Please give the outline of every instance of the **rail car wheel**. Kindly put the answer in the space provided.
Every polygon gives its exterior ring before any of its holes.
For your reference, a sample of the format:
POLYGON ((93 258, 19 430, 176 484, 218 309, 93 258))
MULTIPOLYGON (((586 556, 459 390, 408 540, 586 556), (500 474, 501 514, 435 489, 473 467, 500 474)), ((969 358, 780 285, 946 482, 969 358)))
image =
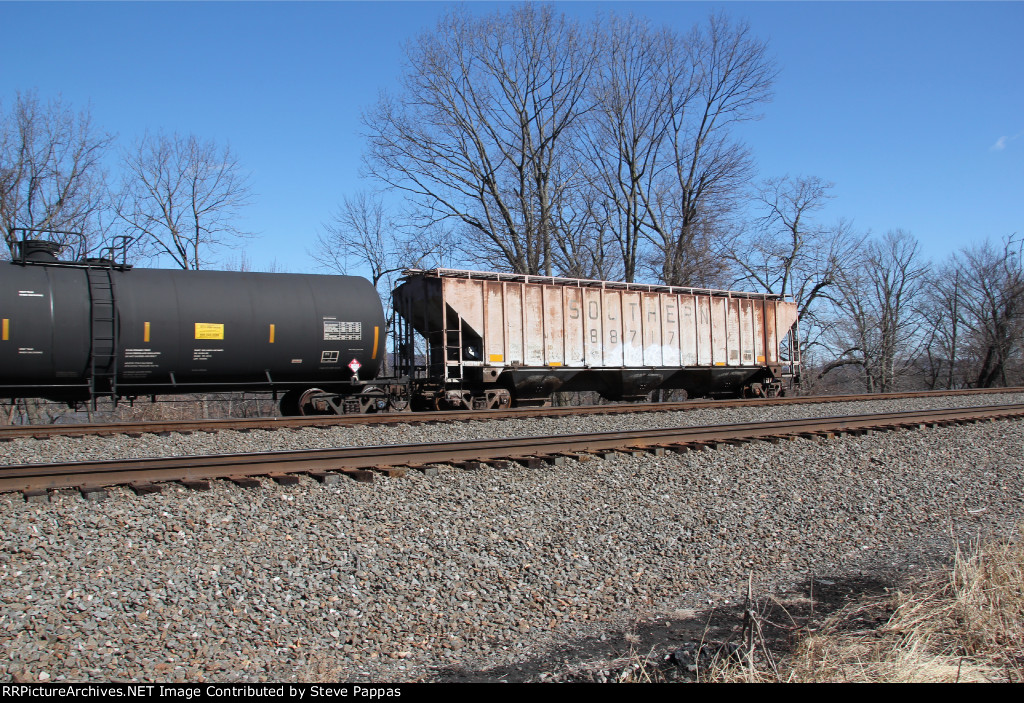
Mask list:
POLYGON ((742 399, 763 398, 766 396, 765 390, 761 382, 755 382, 742 387, 738 397, 742 399))
POLYGON ((363 414, 370 413, 382 412, 387 409, 388 401, 387 395, 382 389, 371 386, 366 386, 361 392, 359 396, 359 401, 361 405, 361 411, 363 414))
POLYGON ((279 401, 279 408, 282 416, 292 417, 300 415, 298 403, 299 398, 302 392, 297 390, 289 390, 283 395, 279 401))
POLYGON ((411 401, 410 396, 407 389, 404 391, 390 394, 388 398, 388 410, 396 412, 404 412, 410 409, 411 401))
POLYGON ((434 399, 434 409, 439 411, 473 409, 473 400, 470 393, 461 391, 448 391, 443 393, 439 393, 434 399))
POLYGON ((333 410, 323 397, 327 394, 323 390, 316 388, 304 390, 294 389, 286 392, 279 402, 281 414, 285 416, 302 416, 332 414, 333 410))
POLYGON ((333 410, 328 402, 321 396, 327 396, 323 390, 316 388, 305 390, 299 397, 298 404, 299 413, 304 416, 315 415, 333 414, 333 410))

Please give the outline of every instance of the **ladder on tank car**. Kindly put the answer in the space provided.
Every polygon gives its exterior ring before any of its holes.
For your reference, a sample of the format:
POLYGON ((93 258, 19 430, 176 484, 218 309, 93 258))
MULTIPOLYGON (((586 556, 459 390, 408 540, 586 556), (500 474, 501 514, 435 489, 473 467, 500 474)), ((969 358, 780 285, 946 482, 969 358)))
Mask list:
POLYGON ((95 411, 97 395, 109 395, 116 399, 116 371, 117 335, 115 293, 110 267, 98 266, 91 266, 86 269, 90 292, 91 328, 90 372, 89 383, 91 408, 95 411))

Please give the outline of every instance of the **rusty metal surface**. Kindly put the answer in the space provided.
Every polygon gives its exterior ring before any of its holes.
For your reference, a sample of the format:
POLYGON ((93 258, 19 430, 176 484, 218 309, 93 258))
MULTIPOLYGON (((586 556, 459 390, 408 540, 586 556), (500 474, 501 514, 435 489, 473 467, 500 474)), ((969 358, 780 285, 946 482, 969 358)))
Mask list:
POLYGON ((428 336, 442 324, 462 335, 482 340, 480 357, 462 359, 463 365, 502 368, 522 366, 604 369, 652 367, 757 367, 779 362, 779 346, 796 321, 796 305, 775 295, 586 280, 448 270, 406 271, 406 283, 396 291, 397 306, 421 334, 428 336), (442 322, 431 310, 452 311, 442 322))
POLYGON ((782 436, 808 436, 816 434, 958 422, 1007 417, 1024 417, 1024 404, 762 422, 573 435, 557 435, 421 444, 356 447, 227 455, 219 455, 11 466, 0 469, 0 491, 37 491, 41 489, 85 488, 105 485, 148 484, 161 481, 203 481, 222 477, 238 482, 247 477, 263 475, 349 471, 359 480, 367 479, 365 469, 444 463, 499 460, 664 446, 678 448, 735 440, 771 439, 782 436))

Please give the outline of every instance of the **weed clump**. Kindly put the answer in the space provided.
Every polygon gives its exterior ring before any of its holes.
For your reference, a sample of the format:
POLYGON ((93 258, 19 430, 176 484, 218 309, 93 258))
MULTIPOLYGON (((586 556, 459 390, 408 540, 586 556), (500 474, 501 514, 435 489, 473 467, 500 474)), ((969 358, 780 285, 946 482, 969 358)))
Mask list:
POLYGON ((1024 543, 1018 530, 1016 539, 992 541, 974 546, 968 553, 958 550, 951 569, 892 595, 863 601, 840 611, 799 641, 792 655, 784 658, 773 672, 758 671, 753 667, 720 666, 708 673, 709 680, 778 680, 798 682, 1019 682, 1024 681, 1024 543))

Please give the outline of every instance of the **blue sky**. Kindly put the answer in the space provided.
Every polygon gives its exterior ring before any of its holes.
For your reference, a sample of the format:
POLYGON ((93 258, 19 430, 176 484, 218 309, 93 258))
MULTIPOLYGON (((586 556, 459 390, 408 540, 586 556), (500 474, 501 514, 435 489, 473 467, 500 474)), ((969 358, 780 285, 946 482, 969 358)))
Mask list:
MULTIPOLYGON (((0 64, 0 102, 6 109, 17 91, 37 90, 41 99, 60 95, 75 108, 90 106, 96 122, 127 146, 147 130, 189 133, 228 142, 251 177, 255 196, 243 224, 261 236, 249 243, 249 257, 258 269, 275 261, 284 271, 315 271, 308 249, 345 195, 373 186, 360 178, 360 116, 382 89, 394 88, 401 71, 403 42, 434 25, 446 2, 21 3, 0 1, 0 27, 7 43, 0 64)), ((1024 232, 1024 42, 1024 3, 610 2, 556 2, 568 14, 589 20, 598 11, 630 12, 685 30, 717 9, 750 22, 754 34, 768 41, 780 69, 773 102, 764 107, 764 120, 743 126, 742 135, 756 157, 760 176, 817 175, 836 184, 823 220, 850 219, 858 230, 879 233, 899 227, 913 232, 936 259, 974 241, 1024 232)), ((486 15, 503 4, 470 3, 471 10, 486 15)))

